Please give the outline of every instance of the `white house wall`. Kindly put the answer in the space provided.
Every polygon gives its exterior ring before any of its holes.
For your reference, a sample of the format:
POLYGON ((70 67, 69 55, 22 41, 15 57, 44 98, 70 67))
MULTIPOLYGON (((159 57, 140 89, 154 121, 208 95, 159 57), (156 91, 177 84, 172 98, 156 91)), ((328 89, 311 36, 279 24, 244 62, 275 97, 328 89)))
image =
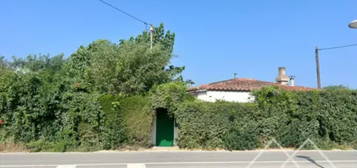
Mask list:
POLYGON ((243 103, 252 102, 254 101, 254 96, 250 93, 252 92, 234 91, 201 91, 203 92, 196 93, 197 98, 200 100, 211 102, 216 102, 214 101, 221 100, 231 102, 239 102, 243 103))

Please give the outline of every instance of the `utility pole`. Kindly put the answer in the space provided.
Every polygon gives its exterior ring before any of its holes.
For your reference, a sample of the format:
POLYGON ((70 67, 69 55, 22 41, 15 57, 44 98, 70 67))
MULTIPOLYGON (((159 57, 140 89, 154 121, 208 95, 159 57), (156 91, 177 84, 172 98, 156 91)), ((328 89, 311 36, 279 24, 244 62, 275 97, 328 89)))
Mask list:
POLYGON ((321 85, 320 72, 320 67, 319 54, 319 50, 320 50, 317 46, 315 49, 315 57, 316 65, 317 81, 317 85, 318 89, 321 89, 321 85))
POLYGON ((152 50, 153 44, 153 38, 154 28, 152 24, 150 24, 147 22, 127 12, 111 4, 104 0, 97 0, 100 2, 106 5, 123 14, 137 21, 143 23, 146 27, 144 28, 147 28, 147 26, 150 26, 150 50, 152 50))
POLYGON ((153 35, 154 29, 153 25, 150 25, 150 48, 152 51, 153 43, 153 35))
POLYGON ((316 47, 315 50, 315 57, 316 65, 317 81, 317 86, 319 90, 321 87, 320 70, 320 51, 331 50, 339 49, 349 47, 357 47, 357 43, 355 44, 351 44, 347 45, 339 46, 324 48, 320 48, 316 47))
MULTIPOLYGON (((338 49, 343 48, 357 46, 357 44, 350 44, 348 45, 338 46, 334 47, 324 48, 320 48, 316 47, 315 50, 315 57, 316 65, 317 81, 317 86, 319 90, 321 87, 320 70, 320 64, 319 55, 319 51, 326 50, 338 49)), ((351 22, 348 26, 351 28, 356 28, 357 30, 357 20, 355 20, 351 22)))

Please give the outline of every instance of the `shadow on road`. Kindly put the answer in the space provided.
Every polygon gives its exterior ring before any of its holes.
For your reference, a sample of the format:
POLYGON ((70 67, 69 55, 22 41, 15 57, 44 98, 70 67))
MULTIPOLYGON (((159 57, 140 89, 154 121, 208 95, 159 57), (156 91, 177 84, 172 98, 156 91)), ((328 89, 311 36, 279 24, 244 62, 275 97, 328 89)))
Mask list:
POLYGON ((319 164, 314 160, 310 157, 308 156, 298 155, 295 157, 304 159, 310 162, 320 168, 325 168, 323 166, 319 164))

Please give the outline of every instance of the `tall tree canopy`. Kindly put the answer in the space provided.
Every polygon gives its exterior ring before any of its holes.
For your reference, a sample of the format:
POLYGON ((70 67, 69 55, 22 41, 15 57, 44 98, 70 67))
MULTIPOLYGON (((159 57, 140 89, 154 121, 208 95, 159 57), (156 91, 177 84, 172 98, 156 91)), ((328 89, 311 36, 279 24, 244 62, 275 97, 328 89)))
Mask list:
POLYGON ((136 94, 145 92, 151 89, 153 86, 174 80, 183 80, 179 75, 183 71, 184 67, 177 67, 170 65, 170 61, 173 56, 173 49, 175 34, 165 31, 163 25, 154 29, 153 38, 153 48, 150 50, 150 36, 148 32, 144 32, 139 36, 130 38, 129 40, 121 40, 118 44, 110 42, 106 40, 98 40, 93 42, 86 47, 82 46, 70 57, 67 67, 69 75, 73 77, 74 82, 75 82, 86 90, 95 91, 102 93, 111 93, 136 94))

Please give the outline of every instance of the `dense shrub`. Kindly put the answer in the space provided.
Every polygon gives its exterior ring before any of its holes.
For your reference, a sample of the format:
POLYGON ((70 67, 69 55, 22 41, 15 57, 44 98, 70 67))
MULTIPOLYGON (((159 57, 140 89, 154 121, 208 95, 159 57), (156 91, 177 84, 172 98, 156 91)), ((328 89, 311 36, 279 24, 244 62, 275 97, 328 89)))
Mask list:
POLYGON ((70 139, 76 142, 77 145, 82 146, 87 146, 98 147, 100 150, 100 144, 99 144, 101 136, 100 134, 103 129, 103 113, 102 108, 98 100, 100 96, 99 94, 90 94, 82 92, 69 92, 64 95, 64 99, 63 101, 66 106, 65 107, 66 112, 62 114, 61 122, 63 123, 62 128, 60 133, 63 140, 70 139))
POLYGON ((330 90, 324 91, 320 93, 318 107, 319 105, 319 122, 321 127, 320 132, 321 136, 323 136, 331 140, 340 144, 354 142, 357 138, 357 91, 353 91, 342 89, 335 90, 330 90))
POLYGON ((122 114, 118 113, 117 109, 118 105, 118 100, 120 96, 107 95, 103 95, 99 100, 101 104, 103 112, 104 112, 103 117, 103 129, 101 133, 102 141, 103 145, 102 143, 104 149, 113 149, 119 146, 125 141, 126 141, 125 129, 123 129, 122 114))
MULTIPOLYGON (((235 124, 235 122, 239 122, 239 119, 244 116, 244 112, 248 112, 247 108, 243 105, 236 103, 221 102, 213 103, 204 102, 196 101, 187 101, 182 104, 179 107, 175 112, 176 121, 178 124, 180 132, 179 131, 178 144, 179 146, 185 148, 206 148, 210 149, 217 148, 224 148, 224 143, 223 139, 226 134, 230 131, 231 126, 235 124)), ((229 141, 229 138, 226 139, 229 141)))
POLYGON ((241 128, 233 127, 227 132, 223 138, 224 146, 226 149, 231 150, 249 150, 258 148, 260 145, 259 139, 258 136, 255 131, 254 126, 252 127, 245 127, 241 128))
POLYGON ((159 85, 153 88, 150 92, 150 100, 149 100, 153 109, 162 108, 163 108, 167 109, 170 114, 174 114, 173 113, 178 107, 182 102, 189 101, 193 101, 194 97, 190 94, 187 91, 187 84, 183 82, 179 82, 178 81, 174 82, 171 82, 159 85))
POLYGON ((136 145, 144 147, 147 147, 151 145, 151 131, 153 119, 153 111, 150 105, 149 98, 146 96, 130 96, 132 97, 127 97, 119 101, 119 112, 122 113, 123 121, 122 120, 123 127, 126 131, 127 140, 125 144, 132 145, 136 145))
POLYGON ((217 102, 213 103, 196 101, 189 101, 181 104, 175 112, 176 120, 179 126, 180 132, 178 142, 179 146, 185 148, 224 148, 232 150, 238 150, 253 149, 261 147, 274 137, 284 147, 299 147, 306 139, 310 138, 325 149, 339 147, 343 148, 348 147, 355 147, 357 136, 357 91, 345 89, 331 89, 301 92, 291 92, 272 87, 267 87, 255 92, 256 100, 253 104, 246 104, 222 102, 217 102))
POLYGON ((128 96, 130 97, 119 95, 103 95, 100 99, 102 109, 104 113, 103 116, 103 124, 101 134, 101 140, 104 149, 115 149, 121 147, 125 145, 130 145, 148 147, 151 143, 151 129, 153 118, 153 114, 147 96, 128 96))

